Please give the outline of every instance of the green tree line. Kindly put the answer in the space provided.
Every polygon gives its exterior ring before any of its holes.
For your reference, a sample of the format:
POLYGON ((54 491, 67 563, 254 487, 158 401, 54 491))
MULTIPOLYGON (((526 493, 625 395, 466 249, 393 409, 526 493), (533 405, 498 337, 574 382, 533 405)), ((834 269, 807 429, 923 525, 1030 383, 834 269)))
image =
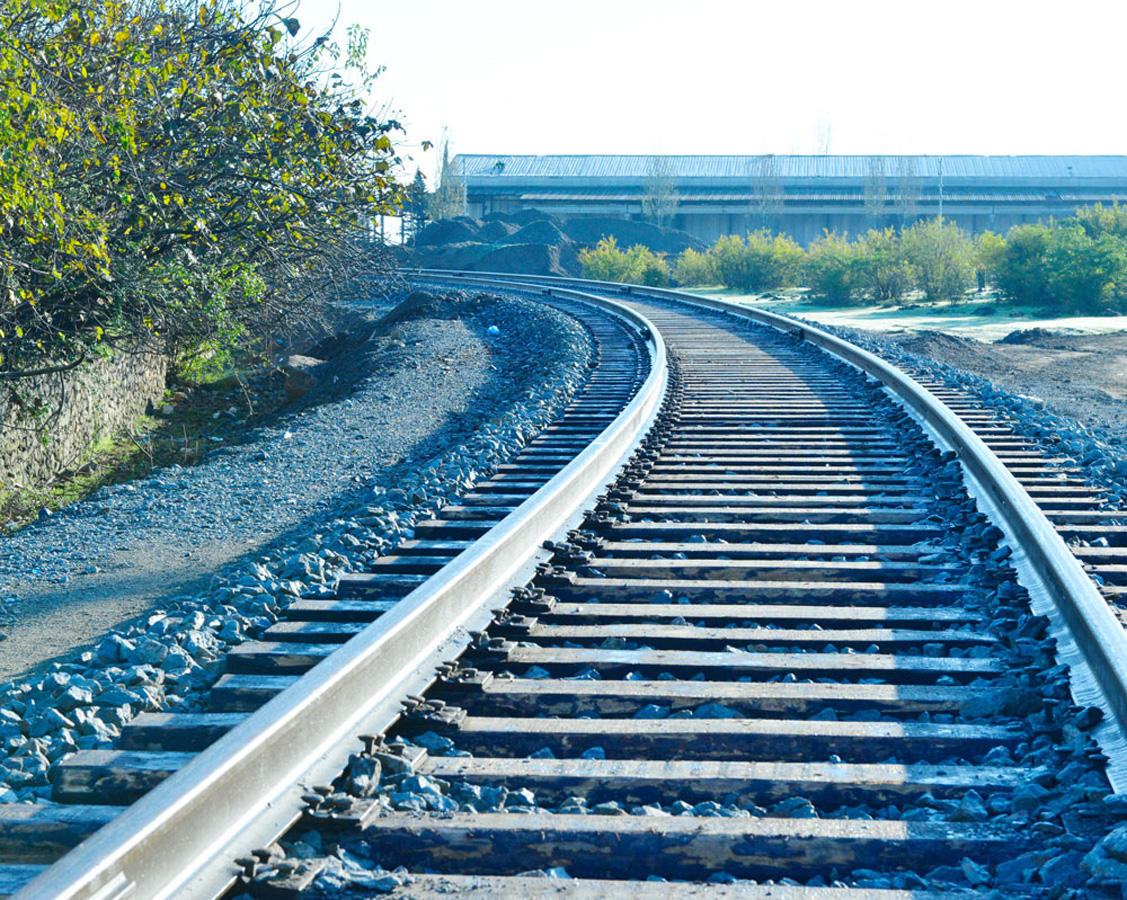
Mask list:
POLYGON ((640 246, 623 251, 607 239, 580 255, 584 276, 605 280, 688 286, 719 286, 750 293, 799 286, 808 286, 811 294, 831 303, 896 302, 915 290, 931 301, 962 301, 991 284, 1005 300, 1048 307, 1058 312, 1096 314, 1127 309, 1127 207, 1096 205, 1082 208, 1065 220, 1013 227, 1005 236, 988 231, 972 237, 950 222, 923 220, 902 228, 873 229, 855 238, 829 231, 804 249, 788 237, 765 230, 721 237, 705 251, 688 249, 670 262, 640 246))
POLYGON ((373 215, 397 210, 402 192, 391 173, 397 158, 390 138, 398 123, 370 115, 366 98, 373 77, 365 68, 367 32, 351 29, 345 48, 325 39, 298 43, 299 22, 272 5, 232 0, 0 0, 0 378, 72 366, 88 358, 153 337, 175 354, 238 341, 252 331, 276 328, 306 317, 327 293, 344 288, 371 263, 373 248, 366 238, 373 215))

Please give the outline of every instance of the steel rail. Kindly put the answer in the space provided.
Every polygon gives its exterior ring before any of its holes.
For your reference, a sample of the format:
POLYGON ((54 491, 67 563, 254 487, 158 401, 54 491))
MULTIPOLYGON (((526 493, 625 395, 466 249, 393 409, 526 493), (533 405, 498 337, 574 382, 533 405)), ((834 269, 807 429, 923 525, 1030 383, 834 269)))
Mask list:
POLYGON ((736 316, 791 334, 852 365, 877 380, 938 439, 956 454, 1001 520, 996 523, 1027 556, 1091 672, 1102 699, 1100 705, 1118 729, 1117 740, 1103 743, 1110 758, 1108 774, 1116 791, 1127 791, 1127 634, 1087 573, 1030 494, 975 432, 931 392, 891 363, 817 327, 768 311, 672 290, 579 279, 485 273, 445 273, 460 281, 485 279, 491 283, 527 284, 557 288, 578 286, 612 293, 671 300, 736 316))
POLYGON ((395 722, 403 696, 422 691, 434 678, 435 668, 469 642, 467 629, 486 622, 497 594, 528 579, 541 554, 541 544, 579 521, 586 504, 602 490, 638 445, 659 410, 667 384, 666 350, 660 335, 642 315, 610 299, 574 291, 553 290, 553 294, 598 307, 641 334, 650 357, 650 372, 635 396, 607 428, 569 464, 478 541, 359 634, 24 887, 16 898, 87 898, 213 896, 223 891, 239 873, 232 860, 272 841, 301 815, 303 787, 332 779, 358 747, 352 737, 366 731, 382 731, 395 722))

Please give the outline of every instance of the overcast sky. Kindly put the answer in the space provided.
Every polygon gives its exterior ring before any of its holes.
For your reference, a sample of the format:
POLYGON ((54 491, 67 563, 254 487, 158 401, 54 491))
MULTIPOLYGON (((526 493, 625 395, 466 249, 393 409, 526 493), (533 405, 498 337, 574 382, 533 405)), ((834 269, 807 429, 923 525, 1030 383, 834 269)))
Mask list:
MULTIPOLYGON (((340 1, 340 21, 371 27, 371 61, 386 68, 378 83, 378 97, 399 111, 409 132, 403 145, 430 178, 435 158, 416 152, 422 139, 437 141, 446 126, 453 151, 472 153, 819 153, 856 153, 1127 154, 1126 72, 1120 46, 1127 24, 1127 3, 1090 0, 897 2, 771 0, 765 3, 710 0, 474 0, 340 1)), ((337 0, 303 0, 298 15, 304 26, 322 25, 333 19, 337 0)))

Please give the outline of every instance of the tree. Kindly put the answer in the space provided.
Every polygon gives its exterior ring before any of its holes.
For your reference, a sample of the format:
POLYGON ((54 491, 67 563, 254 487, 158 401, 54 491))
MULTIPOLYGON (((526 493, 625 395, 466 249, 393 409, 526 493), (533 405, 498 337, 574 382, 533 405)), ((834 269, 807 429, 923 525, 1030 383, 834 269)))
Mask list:
POLYGON ((752 177, 752 213, 755 221, 759 228, 770 228, 775 226, 783 209, 784 195, 778 158, 772 154, 760 156, 754 165, 752 177))
POLYGON ((1117 200, 1110 207, 1099 203, 1078 209, 1072 218, 1061 224, 1066 225, 1074 223, 1080 225, 1089 236, 1094 238, 1102 234, 1109 234, 1127 238, 1127 207, 1120 205, 1117 200))
POLYGON ((239 340, 251 330, 273 330, 315 314, 324 295, 345 289, 386 259, 366 236, 373 215, 397 211, 402 194, 391 173, 398 160, 389 136, 399 125, 367 113, 372 76, 366 69, 367 32, 353 29, 343 50, 322 38, 307 44, 294 43, 300 24, 271 5, 232 0, 201 4, 184 0, 0 0, 0 107, 10 112, 0 119, 0 379, 75 366, 91 356, 131 347, 139 340, 156 341, 174 353, 239 340))
POLYGON ((950 300, 957 301, 963 299, 970 282, 972 271, 971 263, 972 245, 965 233, 954 224, 942 222, 938 219, 929 219, 902 230, 901 235, 904 256, 912 272, 914 280, 929 301, 950 300))
POLYGON ((864 205, 866 213, 872 227, 882 227, 886 213, 887 193, 887 186, 884 168, 884 158, 880 156, 872 156, 867 159, 866 175, 864 185, 864 205))
POLYGON ((824 118, 818 121, 815 126, 814 135, 815 153, 821 155, 830 155, 833 141, 833 125, 832 121, 824 118))
POLYGON ((450 219, 462 214, 464 209, 464 180, 458 176, 449 157, 449 142, 444 140, 442 146, 442 159, 439 176, 439 184, 428 202, 427 213, 431 220, 450 219))
POLYGON ((413 243, 427 221, 427 192, 425 179, 421 171, 417 169, 413 180, 406 193, 406 199, 403 211, 404 218, 407 224, 407 237, 413 243))
POLYGON ((897 194, 895 206, 902 227, 909 225, 918 217, 919 198, 921 191, 921 181, 917 172, 915 158, 910 156, 902 156, 898 158, 896 175, 897 181, 897 194))
POLYGON ((653 156, 650 161, 645 182, 642 203, 643 216, 660 227, 671 221, 676 211, 678 203, 674 173, 667 157, 653 156))

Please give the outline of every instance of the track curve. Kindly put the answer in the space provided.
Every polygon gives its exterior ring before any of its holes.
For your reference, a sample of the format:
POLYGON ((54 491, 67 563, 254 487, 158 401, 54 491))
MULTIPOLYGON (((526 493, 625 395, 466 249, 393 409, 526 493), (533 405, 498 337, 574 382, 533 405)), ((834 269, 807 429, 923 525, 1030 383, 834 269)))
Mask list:
MULTIPOLYGON (((435 681, 428 671, 414 697, 384 668, 376 689, 405 703, 401 716, 383 715, 340 776, 313 787, 294 831, 242 860, 239 887, 257 895, 358 895, 376 888, 416 897, 442 894, 619 896, 902 897, 975 889, 1006 896, 1115 895, 1122 805, 1108 782, 1105 753, 1092 737, 1101 711, 1074 705, 1048 620, 1031 610, 1028 578, 1013 567, 1003 531, 979 509, 1000 496, 1023 514, 1019 496, 978 484, 980 503, 967 492, 962 464, 979 449, 927 404, 911 409, 915 388, 847 346, 835 348, 852 366, 812 348, 833 344, 814 331, 773 330, 656 292, 629 290, 636 321, 669 344, 669 388, 660 410, 634 416, 654 423, 617 478, 585 515, 561 514, 544 555, 511 556, 508 574, 487 587, 466 581, 454 592, 480 609, 502 582, 516 584, 511 599, 465 647, 452 647, 435 681), (530 869, 572 880, 530 879, 530 869)), ((409 571, 409 558, 433 556, 440 541, 484 537, 466 552, 484 552, 520 505, 531 474, 519 461, 418 538, 386 571, 345 586, 339 602, 384 604, 386 586, 411 574, 422 592, 438 590, 460 563, 409 571)), ((563 431, 530 444, 523 464, 533 468, 579 447, 563 431)), ((80 850, 26 889, 34 896, 89 863, 80 850)), ((553 283, 555 296, 575 288, 623 299, 623 287, 553 283)), ((407 622, 413 593, 381 620, 407 622)), ((448 608, 436 607, 422 631, 452 622, 448 608)), ((172 776, 141 802, 169 795, 172 776)), ((1112 644, 1104 648, 1114 670, 1121 660, 1112 644)), ((464 283, 514 287, 478 276, 464 283)), ((1016 556, 1035 556, 1026 535, 1016 556)), ((142 741, 167 728, 154 721, 142 741)), ((419 672, 432 656, 414 656, 419 672)))

